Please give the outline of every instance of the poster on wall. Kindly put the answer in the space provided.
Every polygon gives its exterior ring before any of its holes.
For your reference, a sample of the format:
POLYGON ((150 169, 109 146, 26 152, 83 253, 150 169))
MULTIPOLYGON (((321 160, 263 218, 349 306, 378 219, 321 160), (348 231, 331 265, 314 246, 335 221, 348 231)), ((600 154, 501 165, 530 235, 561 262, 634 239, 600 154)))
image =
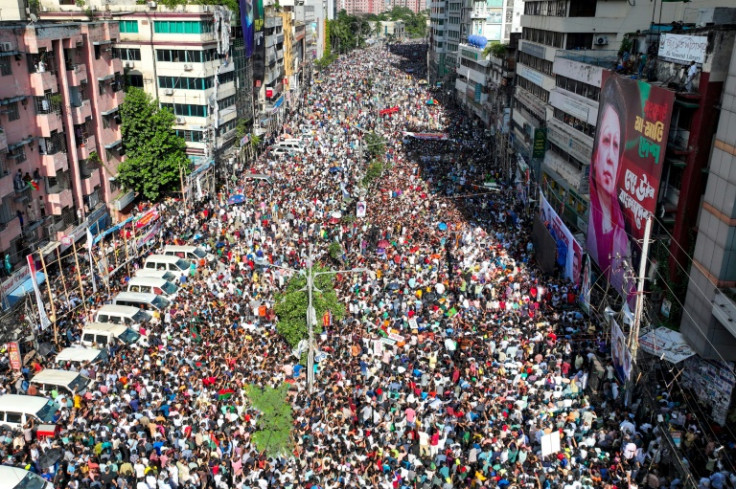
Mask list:
POLYGON ((638 268, 641 252, 639 244, 643 237, 646 219, 655 211, 674 98, 674 92, 639 81, 604 72, 589 181, 590 202, 587 238, 588 253, 598 265, 612 286, 624 296, 632 307, 635 300, 635 272, 638 268))
POLYGON ((613 366, 617 375, 621 381, 625 381, 629 380, 631 372, 631 354, 627 346, 625 337, 621 329, 616 320, 612 318, 611 321, 611 355, 613 366))
POLYGON ((707 360, 695 355, 685 360, 685 366, 682 370, 682 385, 698 393, 697 400, 704 406, 710 409, 710 414, 714 421, 723 426, 725 425, 730 407, 733 390, 736 385, 736 376, 733 362, 723 362, 716 360, 707 360))
POLYGON ((557 244, 557 263, 564 271, 565 277, 571 280, 574 284, 579 284, 582 261, 582 247, 574 238, 569 229, 549 203, 542 192, 540 190, 540 208, 542 215, 542 220, 557 244))

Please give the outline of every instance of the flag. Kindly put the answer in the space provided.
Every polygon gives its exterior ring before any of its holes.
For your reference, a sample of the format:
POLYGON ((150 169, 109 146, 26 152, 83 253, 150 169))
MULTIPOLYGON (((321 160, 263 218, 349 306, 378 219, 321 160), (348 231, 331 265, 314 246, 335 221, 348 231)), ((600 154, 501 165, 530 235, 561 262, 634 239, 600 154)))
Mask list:
POLYGON ((27 187, 32 189, 35 190, 39 190, 39 185, 35 180, 31 180, 27 182, 27 187))
POLYGON ((93 243, 93 237, 89 227, 86 229, 87 239, 88 256, 90 264, 90 275, 93 288, 93 291, 96 295, 97 289, 96 282, 93 265, 92 247, 93 243))
MULTIPOLYGON (((51 323, 46 313, 37 281, 35 265, 32 253, 27 256, 27 262, 29 267, 33 289, 35 294, 40 321, 40 329, 45 330, 51 323)), ((49 299, 52 300, 51 296, 49 299)))

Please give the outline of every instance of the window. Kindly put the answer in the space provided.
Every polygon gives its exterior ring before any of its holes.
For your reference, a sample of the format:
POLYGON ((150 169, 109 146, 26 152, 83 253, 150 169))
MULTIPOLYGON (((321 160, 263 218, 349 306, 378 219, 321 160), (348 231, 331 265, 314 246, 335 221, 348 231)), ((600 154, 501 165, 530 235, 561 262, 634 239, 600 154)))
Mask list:
POLYGON ((593 41, 593 33, 568 33, 566 43, 565 45, 567 50, 582 49, 591 49, 593 41))
POLYGON ((200 34, 213 32, 213 24, 209 22, 191 21, 154 21, 154 32, 161 34, 200 34))
POLYGON ((222 109, 235 105, 236 101, 236 97, 234 96, 230 96, 225 98, 218 101, 218 105, 219 109, 222 109))
POLYGON ((0 75, 5 76, 10 75, 12 74, 12 70, 10 61, 10 57, 5 56, 5 57, 0 58, 0 75))
POLYGON ((158 49, 156 51, 157 61, 164 62, 179 62, 192 63, 212 61, 220 57, 217 53, 216 49, 208 49, 203 51, 193 50, 158 49))
POLYGON ((220 84, 224 84, 235 80, 235 73, 236 72, 232 71, 231 72, 218 75, 219 81, 220 84))
POLYGON ((558 120, 591 137, 594 137, 595 133, 595 126, 591 125, 584 121, 578 119, 572 116, 557 108, 554 108, 554 117, 558 120))
POLYGON ((141 50, 137 48, 118 48, 117 51, 120 59, 124 61, 141 61, 141 50))
POLYGON ((203 131, 180 130, 176 130, 176 135, 183 138, 187 142, 191 142, 198 143, 203 141, 203 131))
POLYGON ((16 162, 16 164, 26 161, 26 157, 23 146, 10 150, 6 154, 6 159, 12 160, 16 162))
POLYGON ((549 76, 553 76, 553 63, 544 59, 533 56, 523 52, 518 52, 518 62, 527 66, 528 66, 549 76))
POLYGON ((170 110, 174 115, 179 116, 207 117, 208 113, 208 107, 205 105, 177 104, 161 104, 161 107, 170 110))
POLYGON ((139 33, 138 26, 138 20, 120 20, 119 23, 119 27, 120 33, 139 33))
POLYGON ((563 44, 563 33, 556 32, 539 29, 527 28, 523 28, 522 33, 522 39, 525 40, 558 48, 561 48, 563 44))
POLYGON ((9 122, 10 121, 18 120, 20 118, 18 106, 18 102, 12 102, 14 103, 7 104, 5 109, 7 112, 9 122))
POLYGON ((600 95, 600 88, 575 80, 560 75, 556 75, 556 86, 571 92, 585 97, 598 102, 600 95))
POLYGON ((159 88, 183 89, 190 90, 201 90, 208 89, 213 87, 214 77, 200 78, 179 77, 163 76, 158 76, 159 88))
POLYGON ((22 421, 22 417, 21 413, 9 412, 7 412, 7 418, 6 422, 9 423, 15 423, 20 424, 22 421))
POLYGON ((217 137, 222 136, 224 135, 235 128, 237 124, 237 119, 228 122, 220 126, 217 130, 217 137))

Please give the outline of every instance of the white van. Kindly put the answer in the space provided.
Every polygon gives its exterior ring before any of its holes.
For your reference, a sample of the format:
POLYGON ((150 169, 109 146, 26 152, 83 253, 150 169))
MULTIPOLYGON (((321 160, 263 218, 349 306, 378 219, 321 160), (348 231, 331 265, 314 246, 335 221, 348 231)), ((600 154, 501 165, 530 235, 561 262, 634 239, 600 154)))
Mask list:
POLYGON ((96 362, 106 360, 108 357, 107 351, 103 349, 76 347, 68 347, 60 351, 56 356, 55 361, 58 363, 65 362, 69 362, 77 364, 96 363, 96 362))
POLYGON ((0 465, 0 489, 54 489, 53 484, 34 473, 21 468, 5 465, 0 465))
POLYGON ((81 340, 82 345, 88 347, 97 346, 105 347, 116 342, 126 346, 135 344, 142 337, 139 333, 124 325, 118 324, 93 322, 85 325, 82 331, 81 340))
POLYGON ((86 393, 87 388, 91 381, 89 378, 82 375, 77 372, 55 369, 44 369, 31 379, 30 383, 38 388, 39 394, 44 396, 49 394, 53 391, 63 391, 69 394, 77 394, 82 395, 86 393))
POLYGON ((111 304, 109 305, 103 305, 97 312, 95 316, 95 321, 101 323, 109 323, 128 326, 137 332, 141 324, 152 319, 152 315, 146 311, 142 311, 139 307, 135 307, 111 304))
POLYGON ((54 420, 54 416, 58 408, 54 401, 43 397, 25 395, 5 394, 0 397, 0 425, 8 426, 13 429, 22 429, 25 424, 31 419, 35 419, 37 424, 53 424, 54 420))
POLYGON ((173 283, 162 278, 146 277, 133 277, 128 281, 127 292, 150 293, 163 296, 170 299, 176 297, 179 287, 173 283))
POLYGON ((148 311, 154 310, 163 311, 170 305, 170 301, 162 296, 150 293, 128 292, 122 292, 113 298, 113 304, 136 307, 148 311))
POLYGON ((272 154, 277 155, 289 155, 299 153, 304 153, 304 149, 300 147, 280 146, 275 146, 272 150, 272 154))
POLYGON ((146 277, 161 278, 169 282, 176 284, 178 283, 179 275, 173 272, 165 270, 145 269, 138 269, 135 274, 135 277, 146 277))
POLYGON ((167 270, 179 274, 184 273, 188 273, 190 268, 190 262, 182 258, 175 256, 169 256, 161 254, 155 254, 148 257, 145 261, 143 268, 147 270, 167 270))
POLYGON ((217 257, 213 254, 207 253, 202 247, 196 246, 166 245, 162 252, 163 255, 179 257, 194 263, 198 266, 202 266, 206 263, 211 263, 215 261, 217 257))

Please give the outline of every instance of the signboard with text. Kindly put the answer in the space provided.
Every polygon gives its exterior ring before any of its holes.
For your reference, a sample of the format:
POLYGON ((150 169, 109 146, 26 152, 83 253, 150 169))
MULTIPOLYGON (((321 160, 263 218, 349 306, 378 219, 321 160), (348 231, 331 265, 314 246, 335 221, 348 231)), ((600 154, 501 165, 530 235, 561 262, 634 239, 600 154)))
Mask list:
POLYGON ((645 82, 626 78, 605 72, 590 170, 589 187, 590 201, 587 240, 587 248, 591 257, 598 265, 612 286, 633 306, 635 282, 632 278, 639 266, 640 246, 647 218, 655 212, 675 93, 664 88, 656 87, 645 82))
POLYGON ((708 41, 707 36, 697 36, 663 33, 660 41, 658 55, 683 64, 688 64, 692 61, 701 64, 705 62, 705 58, 708 41))

